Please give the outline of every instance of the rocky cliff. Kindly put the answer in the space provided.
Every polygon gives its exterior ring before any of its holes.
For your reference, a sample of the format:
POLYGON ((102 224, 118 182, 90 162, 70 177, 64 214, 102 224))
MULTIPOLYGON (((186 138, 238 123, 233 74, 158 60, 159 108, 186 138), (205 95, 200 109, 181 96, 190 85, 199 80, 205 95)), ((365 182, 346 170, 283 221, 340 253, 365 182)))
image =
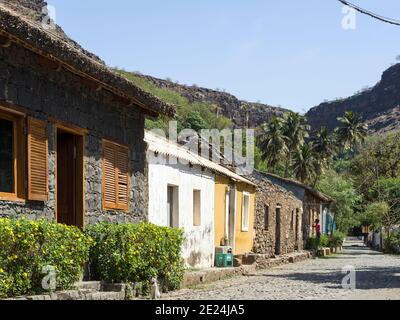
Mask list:
POLYGON ((396 64, 385 71, 382 76, 381 80, 373 87, 351 97, 344 99, 331 102, 323 103, 318 106, 311 109, 306 115, 313 129, 316 130, 323 126, 325 126, 332 130, 338 125, 337 118, 341 116, 347 111, 353 111, 359 113, 370 127, 371 132, 380 133, 400 129, 400 64, 396 64))
POLYGON ((274 116, 279 116, 288 111, 288 110, 281 108, 259 103, 254 103, 240 100, 231 94, 215 90, 193 86, 189 86, 175 83, 171 81, 159 79, 154 77, 143 75, 138 75, 160 88, 163 88, 177 92, 188 99, 191 103, 196 102, 200 102, 214 104, 221 114, 233 120, 234 124, 238 127, 244 127, 248 126, 254 128, 268 121, 274 116))

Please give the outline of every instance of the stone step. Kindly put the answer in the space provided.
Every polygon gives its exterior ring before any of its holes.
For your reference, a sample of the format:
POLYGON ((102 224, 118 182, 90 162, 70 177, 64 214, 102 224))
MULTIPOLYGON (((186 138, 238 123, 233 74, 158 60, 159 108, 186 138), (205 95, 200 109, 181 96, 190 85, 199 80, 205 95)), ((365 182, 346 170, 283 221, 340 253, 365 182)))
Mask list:
POLYGON ((101 291, 102 289, 102 283, 99 281, 82 281, 84 282, 79 282, 75 284, 75 288, 78 290, 86 290, 101 291))

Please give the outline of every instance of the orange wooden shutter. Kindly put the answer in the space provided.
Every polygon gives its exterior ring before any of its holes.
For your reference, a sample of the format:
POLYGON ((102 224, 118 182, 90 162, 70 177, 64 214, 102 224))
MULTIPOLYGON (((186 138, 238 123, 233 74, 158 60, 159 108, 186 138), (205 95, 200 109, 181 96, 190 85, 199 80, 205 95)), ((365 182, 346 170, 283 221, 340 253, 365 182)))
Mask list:
POLYGON ((118 209, 127 210, 129 201, 129 189, 128 166, 128 150, 122 148, 118 148, 120 149, 116 151, 116 169, 118 180, 117 189, 118 187, 118 192, 117 205, 118 209))
POLYGON ((116 208, 117 202, 116 196, 117 194, 116 186, 115 163, 115 152, 111 145, 105 143, 103 146, 103 192, 104 206, 107 208, 116 208))
POLYGON ((128 149, 109 142, 103 142, 103 197, 104 207, 107 209, 112 209, 127 210, 129 206, 129 188, 128 149))
POLYGON ((28 121, 28 199, 34 201, 47 201, 48 191, 48 150, 47 127, 47 123, 43 121, 31 118, 29 118, 28 121))

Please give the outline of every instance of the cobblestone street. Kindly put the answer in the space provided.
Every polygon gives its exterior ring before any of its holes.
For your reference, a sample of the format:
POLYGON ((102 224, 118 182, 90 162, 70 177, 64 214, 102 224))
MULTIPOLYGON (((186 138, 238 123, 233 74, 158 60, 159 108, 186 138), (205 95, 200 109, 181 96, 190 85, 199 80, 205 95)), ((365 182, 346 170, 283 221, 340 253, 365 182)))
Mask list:
POLYGON ((297 300, 301 299, 312 300, 330 300, 375 299, 400 300, 400 257, 381 254, 364 247, 346 247, 344 253, 324 258, 315 259, 295 264, 286 265, 265 271, 261 271, 251 276, 233 278, 191 289, 181 290, 162 297, 166 299, 195 300, 233 300, 237 299, 252 300, 297 300), (356 270, 356 290, 342 289, 342 280, 346 275, 341 270, 347 266, 353 266, 356 270))

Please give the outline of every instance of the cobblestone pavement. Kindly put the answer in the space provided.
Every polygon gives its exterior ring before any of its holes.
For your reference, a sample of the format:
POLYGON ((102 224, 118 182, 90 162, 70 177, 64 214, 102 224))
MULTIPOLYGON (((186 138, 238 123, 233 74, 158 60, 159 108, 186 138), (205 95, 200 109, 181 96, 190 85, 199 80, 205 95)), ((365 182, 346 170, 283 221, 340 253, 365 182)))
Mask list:
POLYGON ((251 276, 242 276, 229 279, 191 289, 186 289, 171 293, 162 297, 166 299, 189 300, 300 300, 352 300, 377 299, 400 300, 400 257, 381 254, 364 247, 346 247, 344 253, 325 258, 314 259, 295 264, 286 265, 269 270, 259 272, 251 276), (353 266, 356 271, 356 290, 343 289, 342 280, 346 275, 341 270, 347 266, 353 266))

